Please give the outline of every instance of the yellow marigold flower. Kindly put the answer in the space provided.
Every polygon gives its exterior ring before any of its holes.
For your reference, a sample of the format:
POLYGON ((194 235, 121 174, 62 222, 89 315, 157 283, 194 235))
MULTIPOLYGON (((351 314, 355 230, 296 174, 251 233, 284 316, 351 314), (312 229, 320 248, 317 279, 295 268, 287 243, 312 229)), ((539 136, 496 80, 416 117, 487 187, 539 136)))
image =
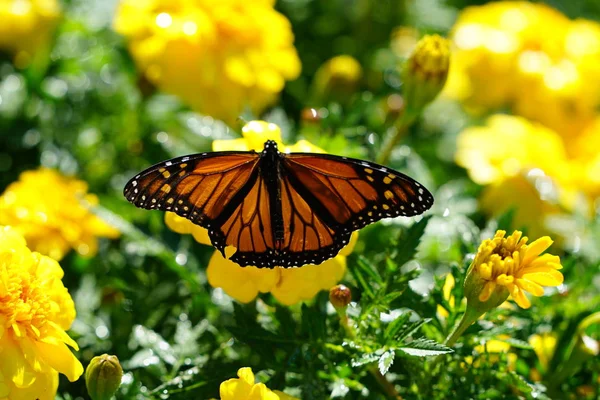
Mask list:
POLYGON ((343 102, 348 100, 351 95, 355 92, 362 76, 362 68, 359 62, 354 58, 348 55, 340 55, 330 59, 320 66, 315 75, 312 90, 312 107, 328 101, 336 101, 343 102))
POLYGON ((557 335, 551 332, 547 332, 549 333, 531 335, 528 340, 529 343, 532 347, 537 356, 540 363, 544 370, 546 370, 554 353, 557 341, 557 335))
POLYGON ((517 226, 527 226, 532 234, 539 235, 546 231, 543 217, 559 211, 559 205, 571 209, 576 203, 577 196, 583 194, 592 202, 600 192, 600 180, 597 173, 600 167, 600 157, 593 150, 595 145, 600 145, 600 123, 595 123, 586 128, 580 140, 567 141, 555 132, 538 123, 534 123, 522 117, 505 115, 494 115, 487 119, 485 126, 469 127, 460 133, 457 140, 456 162, 467 170, 472 180, 480 184, 489 186, 485 188, 480 202, 483 210, 492 215, 500 215, 512 207, 516 210, 513 223, 517 226), (518 198, 512 194, 520 193, 518 198))
POLYGON ((456 162, 468 170, 470 176, 475 182, 483 185, 499 182, 508 177, 512 177, 530 169, 539 168, 549 175, 559 178, 564 173, 567 156, 561 137, 551 130, 539 124, 533 123, 522 117, 503 115, 494 115, 487 119, 485 126, 468 127, 460 133, 457 141, 456 162))
POLYGON ((295 79, 300 73, 300 62, 293 44, 293 36, 290 23, 283 15, 274 10, 274 0, 247 1, 243 0, 229 0, 217 2, 206 0, 122 0, 116 14, 114 24, 116 31, 127 37, 130 52, 138 67, 149 80, 162 90, 177 95, 197 111, 231 122, 248 106, 257 114, 274 101, 287 80, 295 79))
POLYGON ((419 41, 406 63, 403 70, 403 80, 404 84, 403 95, 406 101, 406 106, 409 113, 418 113, 440 93, 445 84, 448 75, 450 60, 450 43, 447 39, 437 35, 426 35, 419 41))
POLYGON ((509 106, 516 113, 543 123, 567 138, 580 131, 595 116, 595 111, 600 104, 600 68, 600 24, 591 21, 581 20, 572 21, 557 11, 545 5, 521 1, 505 1, 467 8, 460 15, 454 27, 452 36, 455 47, 449 80, 445 93, 449 96, 463 101, 467 107, 477 112, 509 106))
POLYGON ((29 250, 24 239, 16 230, 9 227, 0 227, 0 399, 27 400, 33 399, 48 400, 54 399, 58 383, 58 372, 65 374, 70 381, 76 381, 84 371, 82 365, 70 351, 68 345, 78 351, 78 346, 66 333, 75 318, 74 304, 67 290, 62 284, 63 271, 56 260, 29 250))
MULTIPOLYGON (((354 233, 348 245, 341 250, 337 256, 318 265, 308 265, 301 268, 277 268, 272 269, 251 267, 243 267, 223 257, 217 250, 211 258, 207 270, 208 282, 214 287, 222 288, 226 293, 241 302, 250 302, 260 293, 270 293, 283 304, 289 305, 313 298, 320 290, 328 290, 342 279, 346 270, 346 256, 350 254, 356 242, 358 233, 354 233)), ((250 121, 242 129, 243 138, 231 140, 213 140, 213 151, 237 150, 242 151, 261 150, 268 139, 276 141, 282 152, 308 152, 323 153, 323 150, 302 139, 292 146, 287 146, 282 143, 281 131, 277 125, 261 121, 250 121)), ((168 211, 165 215, 165 224, 175 232, 183 234, 192 234, 199 243, 211 245, 207 230, 168 211)))
POLYGON ((510 296, 521 308, 529 308, 531 304, 524 292, 528 292, 535 296, 542 296, 544 292, 543 286, 557 286, 563 283, 563 276, 559 271, 562 267, 558 256, 547 254, 541 255, 553 242, 547 235, 527 245, 528 239, 518 231, 507 237, 505 231, 499 230, 492 239, 487 239, 482 242, 467 274, 465 281, 465 295, 467 299, 467 305, 484 312, 496 307, 506 300, 510 296))
POLYGON ((114 238, 120 236, 118 231, 90 212, 89 207, 97 204, 98 200, 95 195, 87 193, 87 183, 60 175, 57 171, 43 168, 22 173, 18 181, 11 183, 0 197, 0 225, 12 226, 25 237, 32 249, 59 261, 72 248, 84 256, 93 256, 97 251, 97 237, 114 238))
POLYGON ((238 378, 233 378, 223 382, 220 386, 220 394, 221 400, 299 400, 280 391, 272 391, 266 387, 265 383, 255 383, 255 378, 251 368, 245 367, 238 370, 238 378))
POLYGON ((15 65, 20 68, 28 66, 37 53, 47 50, 51 37, 60 17, 60 9, 58 1, 54 0, 1 0, 0 6, 0 49, 13 54, 15 65))

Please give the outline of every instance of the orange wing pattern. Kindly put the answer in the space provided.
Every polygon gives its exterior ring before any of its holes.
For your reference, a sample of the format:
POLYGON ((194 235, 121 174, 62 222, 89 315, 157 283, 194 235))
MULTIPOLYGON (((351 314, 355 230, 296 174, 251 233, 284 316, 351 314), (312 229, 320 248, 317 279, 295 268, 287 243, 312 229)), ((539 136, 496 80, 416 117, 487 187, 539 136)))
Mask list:
POLYGON ((343 231, 353 231, 384 218, 402 216, 413 216, 423 213, 433 205, 433 197, 429 191, 412 178, 393 170, 374 163, 343 157, 323 154, 297 153, 286 156, 283 163, 286 171, 297 183, 298 190, 304 189, 304 194, 314 211, 324 219, 328 218, 333 221, 329 226, 333 227, 337 224, 343 231))
POLYGON ((136 206, 147 209, 156 209, 174 212, 205 228, 211 229, 211 223, 250 189, 254 180, 258 177, 257 165, 260 158, 258 154, 250 152, 224 152, 220 153, 205 153, 176 158, 153 166, 136 176, 127 183, 124 190, 124 196, 136 206))

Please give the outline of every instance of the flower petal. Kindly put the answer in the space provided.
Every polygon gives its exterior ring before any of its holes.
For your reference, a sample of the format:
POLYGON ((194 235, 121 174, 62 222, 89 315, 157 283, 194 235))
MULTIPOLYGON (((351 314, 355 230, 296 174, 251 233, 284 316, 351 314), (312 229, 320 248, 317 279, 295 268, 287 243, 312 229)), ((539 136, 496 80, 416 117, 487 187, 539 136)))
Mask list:
POLYGON ((563 283, 564 279, 563 275, 558 270, 550 269, 544 272, 527 273, 522 276, 522 278, 536 283, 543 286, 557 286, 563 283))
POLYGON ((527 245, 527 251, 525 257, 522 261, 523 265, 526 265, 531 262, 543 253, 547 249, 552 245, 553 241, 549 236, 544 236, 527 245))
POLYGON ((538 284, 527 279, 517 279, 516 283, 521 289, 526 291, 537 297, 541 296, 544 294, 544 290, 542 286, 538 285, 538 284))
POLYGON ((267 292, 273 289, 277 285, 280 280, 280 271, 276 268, 272 269, 251 267, 242 267, 235 263, 223 257, 219 251, 215 251, 209 262, 206 272, 208 281, 211 286, 217 288, 221 288, 230 296, 241 302, 246 303, 250 302, 258 295, 259 291, 263 292, 267 292))
POLYGON ((255 381, 255 377, 253 373, 251 368, 247 367, 243 367, 238 370, 237 374, 240 379, 244 381, 250 385, 254 385, 255 381))
POLYGON ((479 296, 479 300, 483 302, 487 301, 490 297, 496 287, 496 283, 493 281, 488 281, 485 285, 481 292, 479 296))
POLYGON ((229 379, 229 380, 222 382, 220 386, 220 396, 221 400, 242 400, 246 399, 251 390, 252 386, 243 380, 241 379, 229 379))
POLYGON ((531 305, 531 304, 529 300, 522 290, 520 290, 518 286, 515 285, 513 290, 511 291, 511 295, 513 299, 520 307, 524 309, 528 309, 531 305))
POLYGON ((83 373, 83 366, 64 343, 58 344, 49 344, 42 341, 35 342, 38 353, 45 363, 59 372, 63 374, 72 382, 76 381, 83 373))

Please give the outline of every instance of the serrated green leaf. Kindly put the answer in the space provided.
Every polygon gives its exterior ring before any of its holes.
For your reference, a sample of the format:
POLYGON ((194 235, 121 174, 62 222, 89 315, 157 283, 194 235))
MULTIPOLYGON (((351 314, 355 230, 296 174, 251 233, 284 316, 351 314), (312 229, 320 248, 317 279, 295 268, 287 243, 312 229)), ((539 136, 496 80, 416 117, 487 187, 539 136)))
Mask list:
POLYGON ((388 351, 387 351, 379 358, 378 365, 379 370, 382 375, 385 375, 393 363, 395 356, 395 352, 390 350, 388 351))
POLYGON ((398 349, 410 355, 420 357, 440 355, 443 354, 451 353, 454 351, 452 349, 446 346, 429 339, 419 338, 402 347, 398 349))
POLYGON ((380 357, 379 355, 372 353, 367 353, 369 354, 364 354, 357 358, 352 359, 351 364, 354 367, 356 367, 364 365, 369 363, 376 362, 380 357))
POLYGON ((431 216, 424 217, 418 222, 411 226, 399 240, 396 256, 394 258, 395 263, 400 267, 413 259, 417 251, 418 246, 424 233, 431 216))
POLYGON ((411 323, 404 326, 403 329, 398 332, 397 335, 396 339, 400 340, 404 340, 409 337, 425 324, 431 321, 431 319, 430 318, 426 318, 411 323))
POLYGON ((406 323, 410 317, 410 312, 405 312, 389 323, 384 332, 384 340, 387 341, 395 337, 396 335, 402 328, 406 323))

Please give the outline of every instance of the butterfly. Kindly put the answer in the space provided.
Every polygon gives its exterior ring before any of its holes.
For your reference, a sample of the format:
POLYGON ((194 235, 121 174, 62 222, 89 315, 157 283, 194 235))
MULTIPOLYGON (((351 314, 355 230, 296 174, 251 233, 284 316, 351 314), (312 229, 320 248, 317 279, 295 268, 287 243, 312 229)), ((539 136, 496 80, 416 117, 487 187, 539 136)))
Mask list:
POLYGON ((391 217, 420 215, 433 205, 433 196, 423 185, 403 174, 375 163, 333 155, 312 153, 283 153, 278 150, 276 141, 267 140, 262 151, 230 151, 195 154, 176 158, 154 165, 132 178, 124 187, 124 197, 139 208, 171 211, 207 229, 212 243, 225 257, 225 247, 230 246, 237 248, 230 260, 242 266, 269 267, 290 267, 321 263, 335 256, 349 241, 351 233, 381 219, 391 217))

